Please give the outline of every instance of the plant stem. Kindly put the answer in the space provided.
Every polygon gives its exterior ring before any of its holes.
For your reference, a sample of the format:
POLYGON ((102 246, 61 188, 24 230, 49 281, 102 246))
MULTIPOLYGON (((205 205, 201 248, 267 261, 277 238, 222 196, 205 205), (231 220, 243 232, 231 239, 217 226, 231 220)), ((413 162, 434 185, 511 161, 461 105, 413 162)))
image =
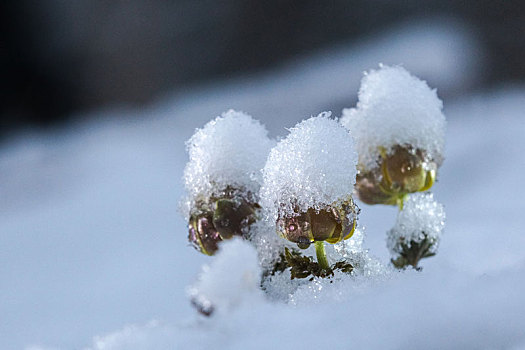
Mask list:
POLYGON ((404 195, 402 196, 397 199, 397 203, 398 205, 399 211, 402 211, 404 206, 404 200, 406 196, 407 195, 404 195))
POLYGON ((314 243, 315 245, 317 259, 319 266, 323 269, 329 269, 329 265, 327 259, 325 250, 324 243, 323 241, 317 241, 314 243))

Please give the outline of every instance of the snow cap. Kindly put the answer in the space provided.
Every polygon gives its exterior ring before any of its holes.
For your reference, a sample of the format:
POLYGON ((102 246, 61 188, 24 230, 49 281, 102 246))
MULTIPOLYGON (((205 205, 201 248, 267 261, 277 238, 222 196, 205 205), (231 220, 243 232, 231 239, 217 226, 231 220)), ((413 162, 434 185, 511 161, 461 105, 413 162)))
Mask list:
POLYGON ((362 79, 356 108, 343 109, 341 123, 350 130, 355 138, 360 163, 364 168, 369 170, 377 166, 377 160, 380 154, 380 147, 384 147, 388 152, 393 146, 407 144, 425 151, 439 165, 443 159, 444 139, 446 123, 445 117, 442 111, 443 103, 438 97, 435 89, 431 89, 426 82, 412 75, 405 69, 399 66, 388 66, 380 65, 380 69, 368 71, 362 79))
POLYGON ((348 131, 335 120, 330 118, 331 112, 325 112, 316 117, 312 117, 299 123, 291 129, 289 135, 278 143, 271 151, 263 171, 263 186, 260 193, 262 207, 266 210, 269 217, 275 221, 280 216, 298 216, 296 209, 303 212, 310 208, 321 209, 333 204, 338 205, 347 200, 351 196, 355 182, 357 157, 353 140, 348 131))
POLYGON ((261 123, 245 113, 229 110, 208 123, 201 129, 197 129, 193 136, 185 143, 189 154, 189 161, 184 171, 185 187, 193 201, 198 195, 206 198, 219 194, 229 186, 256 194, 259 190, 261 181, 261 170, 265 163, 269 151, 274 143, 268 136, 267 130, 261 123))

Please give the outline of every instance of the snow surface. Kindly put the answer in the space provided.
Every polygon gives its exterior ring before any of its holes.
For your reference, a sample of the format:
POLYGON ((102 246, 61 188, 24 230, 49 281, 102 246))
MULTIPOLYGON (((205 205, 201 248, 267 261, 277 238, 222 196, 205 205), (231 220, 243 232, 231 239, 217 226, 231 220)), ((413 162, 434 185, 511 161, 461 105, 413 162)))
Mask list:
POLYGON ((432 193, 416 193, 410 195, 405 199, 403 208, 398 214, 394 227, 388 231, 387 238, 387 246, 392 255, 396 258, 402 251, 401 243, 410 246, 410 242, 421 243, 426 237, 431 243, 430 252, 436 253, 445 224, 445 214, 443 205, 434 200, 432 193))
POLYGON ((438 97, 435 89, 431 89, 425 82, 410 74, 405 68, 397 66, 392 67, 381 65, 379 69, 367 72, 362 79, 357 107, 343 110, 341 123, 351 131, 355 138, 360 164, 366 169, 376 168, 382 147, 388 151, 397 145, 410 145, 415 149, 424 150, 431 159, 441 164, 444 149, 446 120, 442 111, 443 103, 438 97))
POLYGON ((184 171, 185 186, 190 196, 190 205, 199 197, 207 198, 219 194, 229 186, 252 194, 257 196, 261 183, 261 171, 266 161, 269 152, 274 142, 268 138, 268 133, 264 126, 245 113, 229 110, 208 123, 201 129, 196 130, 195 134, 186 142, 190 159, 184 171))
MULTIPOLYGON (((474 81, 482 69, 475 44, 461 27, 439 20, 433 24, 411 25, 370 41, 324 53, 263 76, 254 76, 196 89, 185 94, 169 97, 144 110, 117 109, 99 113, 101 119, 43 133, 26 132, 3 143, 0 155, 0 349, 245 349, 249 348, 416 349, 525 349, 525 248, 523 191, 520 186, 524 172, 525 86, 504 87, 472 96, 453 96, 474 81), (206 319, 196 313, 189 303, 186 288, 195 284, 203 263, 210 264, 211 260, 187 245, 186 223, 176 212, 184 187, 181 178, 187 159, 184 142, 212 116, 234 106, 260 117, 274 135, 286 133, 281 129, 321 110, 338 110, 353 103, 362 71, 381 63, 401 65, 439 90, 448 120, 446 158, 433 191, 447 211, 447 227, 437 255, 422 262, 423 270, 335 281, 319 281, 298 287, 289 303, 265 300, 239 305, 234 311, 206 319)), ((384 206, 362 206, 358 224, 368 233, 362 245, 385 264, 391 258, 385 244, 386 232, 394 225, 397 208, 384 206)))
POLYGON ((279 216, 292 217, 311 208, 318 210, 325 209, 330 205, 339 206, 351 198, 356 177, 357 156, 351 135, 334 119, 330 118, 331 113, 322 113, 318 116, 310 118, 299 123, 291 129, 289 135, 283 139, 271 150, 263 170, 263 186, 260 191, 261 205, 268 215, 270 221, 275 222, 279 216))

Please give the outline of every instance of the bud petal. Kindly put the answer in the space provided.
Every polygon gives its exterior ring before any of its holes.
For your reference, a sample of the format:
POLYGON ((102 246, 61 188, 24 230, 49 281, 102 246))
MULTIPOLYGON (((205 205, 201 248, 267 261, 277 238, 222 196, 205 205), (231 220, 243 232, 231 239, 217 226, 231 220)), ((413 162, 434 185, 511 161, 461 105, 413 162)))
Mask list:
POLYGON ((212 255, 216 252, 218 248, 218 244, 222 239, 218 233, 213 226, 212 221, 211 215, 204 214, 199 216, 194 216, 190 219, 189 230, 189 234, 188 238, 190 242, 196 249, 203 253, 207 255, 212 255))

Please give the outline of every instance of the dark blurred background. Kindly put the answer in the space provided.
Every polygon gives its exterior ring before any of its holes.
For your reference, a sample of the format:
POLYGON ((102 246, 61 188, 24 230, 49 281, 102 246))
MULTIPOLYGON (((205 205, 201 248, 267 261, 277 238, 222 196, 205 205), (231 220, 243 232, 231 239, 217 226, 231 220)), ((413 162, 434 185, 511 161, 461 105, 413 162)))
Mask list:
POLYGON ((473 88, 480 89, 504 82, 524 81, 525 77, 525 6, 523 0, 496 1, 492 0, 404 0, 336 0, 332 1, 252 0, 125 0, 3 0, 0 5, 2 54, 0 67, 2 79, 0 121, 0 137, 15 128, 54 125, 69 118, 74 113, 116 104, 141 105, 168 91, 180 91, 196 83, 269 68, 292 57, 309 53, 345 41, 352 40, 381 31, 395 23, 409 19, 439 16, 451 16, 473 28, 486 54, 484 75, 473 88))

